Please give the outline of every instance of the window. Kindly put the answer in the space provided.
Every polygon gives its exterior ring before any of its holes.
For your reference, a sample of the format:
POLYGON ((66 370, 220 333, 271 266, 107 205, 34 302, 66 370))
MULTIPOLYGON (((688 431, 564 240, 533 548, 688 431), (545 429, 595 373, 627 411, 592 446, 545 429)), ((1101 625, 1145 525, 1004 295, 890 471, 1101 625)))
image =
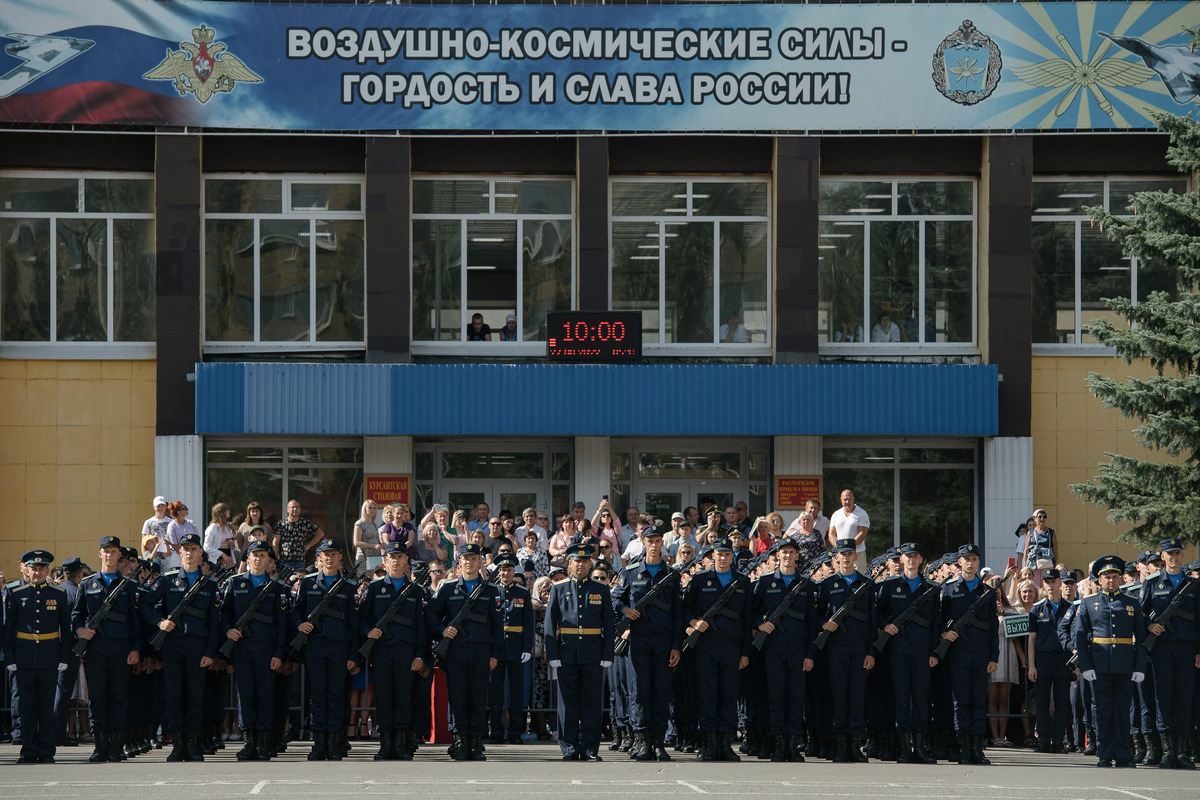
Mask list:
POLYGON ((413 181, 412 260, 413 343, 474 342, 489 350, 524 342, 544 342, 547 312, 572 309, 574 264, 572 241, 574 197, 573 182, 568 179, 542 178, 474 177, 470 178, 418 178, 413 181))
POLYGON ((836 447, 825 447, 823 454, 823 511, 827 516, 841 507, 840 494, 845 488, 854 491, 856 503, 866 510, 871 522, 866 543, 868 558, 873 558, 892 546, 909 541, 920 542, 927 562, 956 549, 962 544, 976 541, 976 444, 972 442, 936 444, 906 443, 898 446, 873 444, 869 446, 838 442, 836 447))
POLYGON ((206 350, 268 351, 362 349, 365 345, 364 208, 362 179, 357 177, 308 176, 264 178, 241 176, 209 176, 204 183, 204 338, 206 350))
POLYGON ((1142 179, 1114 178, 1037 178, 1033 185, 1033 342, 1041 351, 1054 351, 1053 345, 1067 345, 1076 350, 1080 345, 1095 345, 1089 334, 1089 319, 1104 317, 1117 327, 1127 324, 1124 318, 1109 310, 1103 300, 1122 296, 1137 304, 1153 291, 1176 291, 1176 270, 1163 266, 1139 265, 1138 260, 1123 253, 1120 244, 1112 241, 1091 221, 1084 208, 1100 206, 1116 214, 1127 208, 1132 194, 1144 191, 1186 191, 1186 178, 1142 179))
MULTIPOLYGON (((85 357, 88 350, 111 352, 116 343, 136 343, 144 349, 155 341, 155 272, 154 189, 152 177, 120 174, 19 173, 0 173, 0 336, 7 354, 29 355, 52 345, 59 355, 65 342, 82 346, 73 352, 85 357)), ((120 355, 131 355, 126 347, 120 355)))
POLYGON ((824 351, 873 352, 884 348, 896 351, 919 348, 960 351, 974 343, 976 323, 976 273, 975 184, 972 180, 822 179, 820 190, 819 258, 819 340, 824 351))
POLYGON ((643 319, 643 344, 669 346, 668 350, 727 348, 736 345, 770 345, 770 270, 769 183, 764 179, 615 179, 611 183, 611 246, 610 303, 612 310, 641 312, 643 319))

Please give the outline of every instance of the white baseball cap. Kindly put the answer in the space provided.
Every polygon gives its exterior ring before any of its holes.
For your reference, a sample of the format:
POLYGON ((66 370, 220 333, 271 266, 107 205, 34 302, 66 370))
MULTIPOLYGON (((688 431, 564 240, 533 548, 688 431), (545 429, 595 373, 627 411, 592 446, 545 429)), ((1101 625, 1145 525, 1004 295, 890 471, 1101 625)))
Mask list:
POLYGON ((167 505, 168 503, 165 497, 161 496, 156 496, 153 501, 152 506, 156 507, 161 504, 162 505, 167 505))

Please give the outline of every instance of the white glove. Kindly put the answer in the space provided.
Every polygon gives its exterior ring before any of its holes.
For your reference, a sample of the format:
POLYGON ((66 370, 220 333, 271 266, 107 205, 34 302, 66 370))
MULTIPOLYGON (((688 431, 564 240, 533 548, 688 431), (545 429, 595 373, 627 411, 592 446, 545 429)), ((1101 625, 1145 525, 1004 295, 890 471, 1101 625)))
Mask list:
POLYGON ((603 659, 600 663, 601 668, 610 668, 613 662, 609 660, 608 661, 604 660, 603 659))
POLYGON ((528 662, 531 657, 531 653, 523 652, 521 655, 521 663, 523 664, 528 662))
POLYGON ((1086 670, 1081 673, 1081 677, 1085 680, 1091 682, 1096 680, 1097 674, 1095 670, 1086 670))
POLYGON ((66 663, 59 663, 57 666, 57 672, 64 672, 67 670, 68 666, 66 663))
POLYGON ((17 671, 17 667, 15 663, 12 663, 7 666, 8 671, 14 673, 17 671))
POLYGON ((559 658, 548 662, 551 667, 557 669, 562 667, 562 662, 559 658))
POLYGON ((1143 682, 1145 678, 1145 674, 1142 672, 1133 672, 1131 675, 1131 679, 1135 684, 1139 684, 1143 682))

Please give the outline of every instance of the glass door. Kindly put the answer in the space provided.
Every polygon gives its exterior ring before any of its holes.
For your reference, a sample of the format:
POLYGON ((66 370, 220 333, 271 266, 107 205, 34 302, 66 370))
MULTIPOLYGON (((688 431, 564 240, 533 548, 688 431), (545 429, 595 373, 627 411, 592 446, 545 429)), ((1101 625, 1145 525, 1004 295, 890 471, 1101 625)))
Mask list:
POLYGON ((549 511, 546 498, 536 487, 532 487, 527 484, 494 484, 491 488, 492 501, 491 506, 493 513, 498 515, 502 510, 510 511, 517 520, 517 528, 523 524, 522 513, 525 508, 532 508, 538 511, 549 511))
POLYGON ((736 482, 716 481, 682 485, 674 483, 642 481, 640 485, 642 492, 640 510, 668 523, 672 513, 683 510, 687 506, 695 506, 701 515, 701 520, 703 524, 703 511, 708 505, 717 504, 721 509, 734 504, 735 493, 742 490, 736 482))

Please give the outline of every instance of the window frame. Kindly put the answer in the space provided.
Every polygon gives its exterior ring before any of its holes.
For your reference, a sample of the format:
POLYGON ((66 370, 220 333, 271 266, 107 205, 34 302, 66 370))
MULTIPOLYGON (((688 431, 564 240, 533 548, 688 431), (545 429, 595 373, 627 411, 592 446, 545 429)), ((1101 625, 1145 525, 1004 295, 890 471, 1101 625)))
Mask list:
MULTIPOLYGON (((1082 342, 1083 319, 1082 242, 1082 224, 1091 224, 1091 218, 1084 214, 1037 214, 1035 209, 1031 208, 1031 230, 1034 223, 1070 222, 1074 224, 1074 334, 1077 340, 1072 343, 1044 342, 1032 341, 1031 350, 1032 356, 1116 356, 1116 349, 1096 342, 1082 342)), ((1056 174, 1034 175, 1031 183, 1068 183, 1101 182, 1103 186, 1102 195, 1102 207, 1110 213, 1111 183, 1184 180, 1185 190, 1190 190, 1192 180, 1187 176, 1162 174, 1148 175, 1102 174, 1056 174)), ((1136 256, 1130 255, 1130 299, 1133 305, 1138 305, 1138 260, 1136 256)), ((1033 266, 1031 260, 1031 280, 1033 280, 1033 266)))
MULTIPOLYGON (((155 212, 90 212, 85 210, 85 180, 147 180, 154 184, 154 172, 97 170, 1 170, 0 181, 12 178, 51 179, 57 180, 72 179, 77 180, 78 212, 41 211, 33 212, 0 210, 0 218, 30 218, 51 220, 50 272, 51 276, 50 306, 51 340, 44 342, 0 340, 0 358, 101 360, 105 359, 141 360, 155 358, 156 340, 123 342, 114 340, 113 322, 115 307, 114 219, 155 220, 155 212), (57 225, 52 222, 59 219, 106 220, 106 296, 107 341, 98 342, 58 341, 58 293, 55 289, 57 270, 57 225)), ((0 302, 0 315, 4 305, 0 302)))
MULTIPOLYGON (((818 211, 818 225, 825 222, 859 222, 868 223, 877 221, 914 222, 918 225, 919 243, 919 276, 917 298, 924 319, 926 296, 926 271, 925 223, 941 221, 955 222, 967 221, 972 223, 971 301, 971 339, 965 342, 941 342, 862 343, 818 342, 818 353, 822 356, 896 356, 911 355, 970 356, 979 354, 979 253, 980 239, 979 206, 980 200, 979 179, 973 176, 953 175, 940 176, 891 174, 887 175, 855 175, 821 174, 820 181, 835 181, 841 183, 891 183, 891 210, 889 214, 825 214, 818 211), (898 183, 936 183, 940 182, 970 182, 972 189, 972 212, 968 215, 961 214, 927 215, 898 213, 898 183)), ((870 225, 866 224, 864 232, 863 297, 863 336, 869 338, 871 329, 870 258, 870 225)), ((818 336, 822 331, 819 314, 823 313, 818 300, 818 336)))
POLYGON ((410 350, 413 356, 490 356, 500 358, 513 356, 525 358, 546 357, 548 343, 544 340, 527 340, 523 339, 525 261, 524 248, 520 246, 524 224, 529 221, 568 221, 572 239, 570 251, 570 308, 557 310, 576 310, 578 230, 577 221, 578 196, 576 179, 572 176, 532 174, 449 174, 424 173, 412 175, 409 182, 410 209, 414 209, 413 199, 417 182, 431 181, 487 181, 489 185, 488 212, 435 213, 411 211, 408 219, 409 231, 410 350), (467 297, 468 285, 468 263, 465 255, 468 251, 468 225, 470 221, 517 222, 516 314, 519 338, 514 343, 497 340, 499 329, 492 329, 492 341, 474 342, 466 340, 465 328, 469 322, 467 297), (460 223, 460 252, 464 254, 459 267, 460 278, 459 311, 461 318, 458 340, 419 340, 415 338, 415 316, 412 312, 413 280, 413 223, 419 220, 455 221, 460 223), (571 197, 570 214, 495 213, 496 192, 495 181, 523 181, 555 181, 569 184, 571 197))
POLYGON ((359 173, 302 173, 206 172, 201 177, 200 215, 201 221, 200 246, 200 329, 203 353, 207 354, 304 352, 308 353, 365 351, 369 324, 365 299, 367 282, 366 175, 359 173), (309 305, 308 309, 309 335, 307 341, 262 341, 261 297, 260 226, 262 219, 277 220, 309 220, 309 305), (315 264, 316 226, 317 219, 342 220, 360 220, 363 225, 363 298, 363 337, 361 341, 320 341, 316 339, 317 271, 315 264), (211 220, 249 220, 253 222, 254 238, 254 340, 234 342, 208 339, 206 282, 207 278, 207 221, 211 220), (280 181, 282 191, 280 212, 206 212, 208 180, 280 181), (298 212, 290 209, 292 184, 341 184, 358 183, 360 193, 360 211, 312 211, 298 212))
MULTIPOLYGON (((775 207, 775 188, 772 176, 762 175, 737 176, 693 174, 658 175, 610 175, 608 181, 608 241, 607 308, 612 309, 614 263, 613 222, 658 223, 661 238, 665 225, 688 222, 711 223, 764 223, 767 229, 766 265, 765 342, 723 343, 718 341, 721 317, 720 277, 721 273, 719 229, 714 232, 713 267, 713 343, 650 342, 643 339, 642 352, 645 357, 690 357, 701 356, 752 357, 771 356, 774 351, 774 327, 776 307, 774 292, 774 237, 773 214, 775 207), (756 183, 766 186, 767 213, 763 215, 730 216, 726 215, 692 215, 693 187, 697 183, 756 183), (679 215, 641 215, 619 216, 613 213, 613 185, 619 183, 685 183, 687 187, 687 212, 679 215)), ((666 329, 666 259, 660 248, 659 262, 658 325, 660 339, 666 329)))

